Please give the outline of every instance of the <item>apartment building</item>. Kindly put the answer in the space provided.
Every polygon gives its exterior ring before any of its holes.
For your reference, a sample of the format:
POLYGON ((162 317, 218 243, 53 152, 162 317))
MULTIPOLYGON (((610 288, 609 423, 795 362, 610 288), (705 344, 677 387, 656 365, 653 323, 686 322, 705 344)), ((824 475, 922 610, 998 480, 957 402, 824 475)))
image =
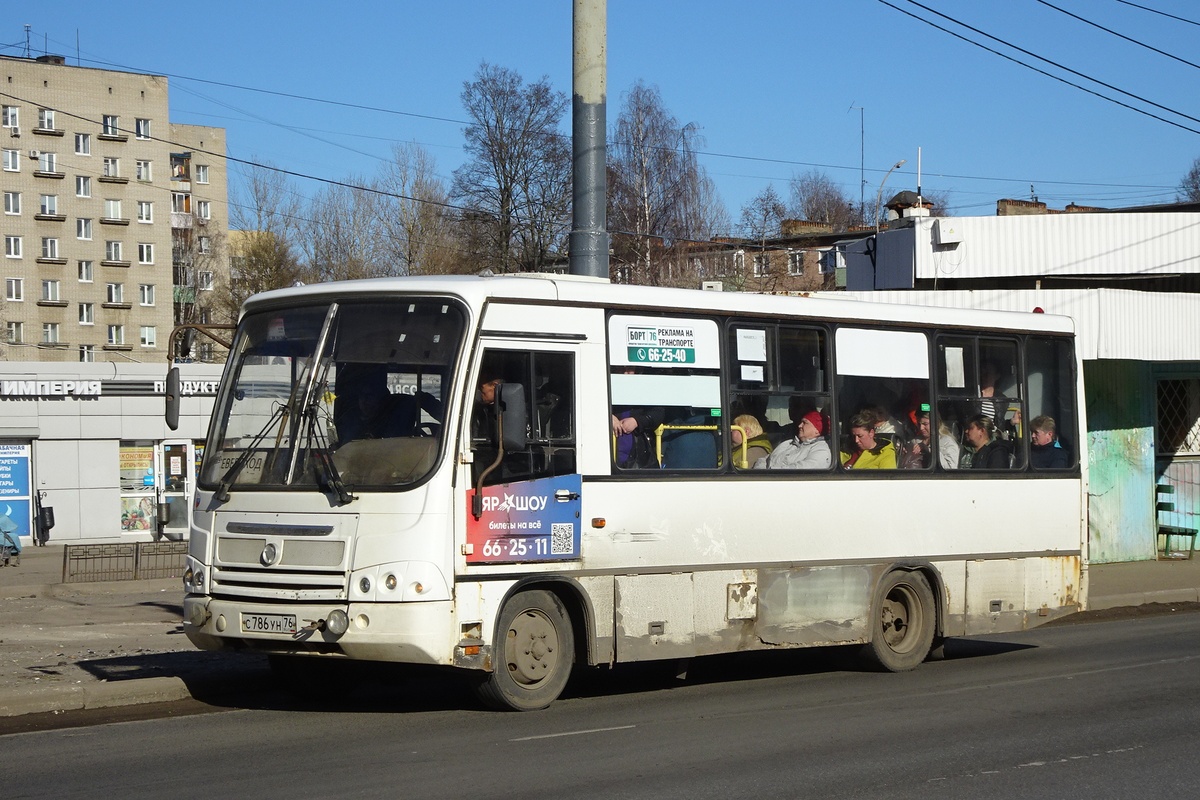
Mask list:
POLYGON ((227 272, 228 213, 224 129, 170 123, 166 77, 70 66, 54 55, 31 59, 0 56, 0 175, 3 296, 0 315, 0 500, 27 545, 33 537, 38 503, 56 509, 56 542, 106 542, 188 535, 196 464, 224 355, 198 342, 183 366, 185 406, 178 430, 168 430, 162 415, 168 362, 170 336, 176 323, 206 323, 213 290, 227 272))
POLYGON ((1 151, 0 185, 5 203, 0 225, 4 241, 3 270, 5 293, 0 312, 5 328, 0 356, 10 361, 166 363, 169 334, 177 321, 199 322, 222 263, 228 216, 224 129, 170 123, 167 77, 69 66, 58 55, 35 58, 0 57, 1 151))

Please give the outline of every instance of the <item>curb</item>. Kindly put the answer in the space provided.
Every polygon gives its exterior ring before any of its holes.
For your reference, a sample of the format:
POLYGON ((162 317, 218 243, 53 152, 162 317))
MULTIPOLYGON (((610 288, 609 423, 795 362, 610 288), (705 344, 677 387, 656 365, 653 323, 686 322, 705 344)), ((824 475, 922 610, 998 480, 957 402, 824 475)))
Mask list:
POLYGON ((177 677, 153 677, 123 681, 34 688, 28 691, 19 691, 0 696, 0 717, 12 717, 30 714, 116 707, 158 702, 168 702, 192 698, 192 694, 183 680, 177 677))
POLYGON ((1163 604, 1191 602, 1200 602, 1200 589, 1171 589, 1108 595, 1089 600, 1086 610, 1095 611, 1131 606, 1138 606, 1155 603, 1163 604))

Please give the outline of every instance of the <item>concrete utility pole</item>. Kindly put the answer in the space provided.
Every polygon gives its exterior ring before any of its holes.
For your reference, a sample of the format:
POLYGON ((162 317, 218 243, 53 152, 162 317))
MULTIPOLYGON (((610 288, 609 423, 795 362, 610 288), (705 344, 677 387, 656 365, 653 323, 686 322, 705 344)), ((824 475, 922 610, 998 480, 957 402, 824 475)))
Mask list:
POLYGON ((572 147, 573 155, 573 226, 569 240, 569 274, 609 278, 609 238, 606 231, 606 0, 574 0, 573 27, 573 113, 572 147))

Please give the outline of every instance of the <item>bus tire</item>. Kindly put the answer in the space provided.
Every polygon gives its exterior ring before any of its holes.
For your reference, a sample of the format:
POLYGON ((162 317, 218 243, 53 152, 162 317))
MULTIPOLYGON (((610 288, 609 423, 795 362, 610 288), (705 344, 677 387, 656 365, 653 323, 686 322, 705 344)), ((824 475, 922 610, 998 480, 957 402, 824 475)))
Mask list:
POLYGON ((558 698, 570 677, 574 658, 574 634, 566 608, 557 596, 545 590, 528 590, 514 595, 504 604, 497 626, 497 638, 493 646, 493 671, 476 686, 476 693, 485 704, 495 709, 525 711, 545 708, 558 698))
POLYGON ((870 659, 883 670, 896 672, 912 670, 922 663, 930 652, 934 640, 936 607, 932 591, 926 579, 920 572, 897 570, 887 574, 879 586, 871 639, 866 652, 870 659))

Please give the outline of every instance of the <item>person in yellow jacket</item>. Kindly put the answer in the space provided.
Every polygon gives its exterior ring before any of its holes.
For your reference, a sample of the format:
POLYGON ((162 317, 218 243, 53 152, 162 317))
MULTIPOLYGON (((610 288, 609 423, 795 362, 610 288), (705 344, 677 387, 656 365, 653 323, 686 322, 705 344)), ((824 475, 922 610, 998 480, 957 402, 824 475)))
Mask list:
POLYGON ((841 452, 840 459, 843 467, 849 469, 894 469, 898 466, 896 452, 892 442, 884 440, 876 440, 875 416, 868 412, 861 412, 850 419, 851 434, 856 448, 853 452, 841 452))

